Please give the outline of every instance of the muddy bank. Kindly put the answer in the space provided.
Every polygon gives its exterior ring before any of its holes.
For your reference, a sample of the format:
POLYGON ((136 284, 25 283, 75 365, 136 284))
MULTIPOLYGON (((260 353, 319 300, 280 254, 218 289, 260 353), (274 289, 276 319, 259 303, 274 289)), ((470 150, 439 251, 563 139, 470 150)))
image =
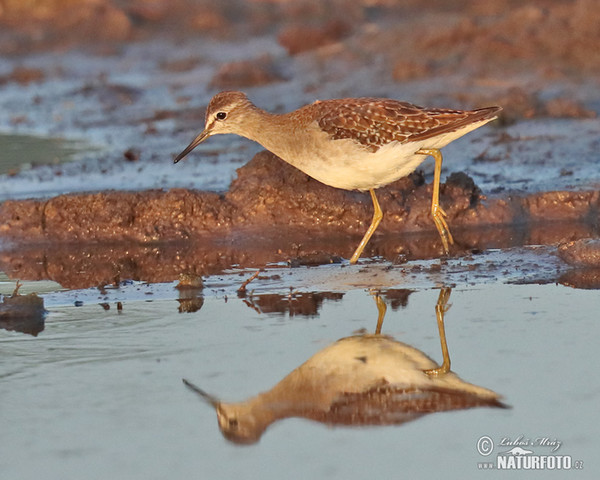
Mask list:
MULTIPOLYGON (((250 162, 238 170, 238 177, 224 195, 183 189, 62 195, 46 200, 5 201, 0 207, 0 238, 15 240, 22 244, 44 242, 169 242, 213 237, 220 238, 235 235, 236 230, 248 228, 258 229, 266 232, 292 228, 303 230, 306 237, 316 233, 362 235, 369 224, 372 214, 372 206, 367 194, 331 188, 312 179, 268 152, 260 152, 250 162)), ((441 203, 448 215, 449 226, 455 230, 493 226, 522 226, 558 221, 580 222, 597 229, 600 191, 570 192, 559 191, 485 198, 467 174, 455 173, 448 177, 441 189, 441 203)), ((415 174, 379 190, 378 197, 384 212, 384 218, 379 228, 380 233, 397 233, 435 231, 430 215, 431 184, 425 184, 421 175, 415 174)))

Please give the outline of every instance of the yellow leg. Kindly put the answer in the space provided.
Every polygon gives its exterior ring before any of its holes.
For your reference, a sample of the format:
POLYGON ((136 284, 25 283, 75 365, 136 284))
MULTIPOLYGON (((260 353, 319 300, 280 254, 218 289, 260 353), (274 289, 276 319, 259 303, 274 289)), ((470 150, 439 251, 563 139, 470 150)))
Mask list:
POLYGON ((433 157, 435 162, 434 178, 431 211, 432 217, 440 235, 445 253, 449 255, 449 245, 453 244, 454 242, 447 223, 445 219, 446 214, 439 204, 439 196, 440 180, 442 164, 442 155, 439 149, 421 149, 416 152, 418 154, 429 155, 433 157))
POLYGON ((451 288, 445 287, 441 289, 436 306, 436 315, 440 339, 443 358, 443 361, 442 365, 435 369, 425 370, 426 375, 435 376, 442 375, 450 371, 451 364, 447 344, 445 332, 444 317, 449 308, 448 302, 451 292, 451 288))
POLYGON ((355 264, 362 253, 364 249, 374 232, 378 226, 383 216, 383 214, 373 189, 369 189, 373 203, 374 211, 373 218, 371 224, 357 248, 351 258, 350 261, 351 264, 355 264))

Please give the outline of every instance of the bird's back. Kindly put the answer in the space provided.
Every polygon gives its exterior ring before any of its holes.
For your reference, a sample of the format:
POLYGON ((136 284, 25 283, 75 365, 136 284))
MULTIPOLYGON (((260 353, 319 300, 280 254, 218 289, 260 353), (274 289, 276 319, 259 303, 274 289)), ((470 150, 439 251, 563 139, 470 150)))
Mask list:
POLYGON ((493 120, 501 109, 500 107, 490 107, 474 110, 462 110, 427 108, 401 101, 382 98, 348 98, 320 101, 316 102, 299 110, 318 124, 321 129, 329 135, 331 139, 352 139, 374 152, 382 146, 394 141, 402 143, 407 142, 416 142, 460 130, 469 125, 493 120))

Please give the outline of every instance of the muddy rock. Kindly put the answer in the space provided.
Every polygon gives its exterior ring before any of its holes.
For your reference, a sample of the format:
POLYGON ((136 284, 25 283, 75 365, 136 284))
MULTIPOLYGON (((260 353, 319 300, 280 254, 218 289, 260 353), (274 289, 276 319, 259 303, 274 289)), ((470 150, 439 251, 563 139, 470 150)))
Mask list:
POLYGON ((585 191, 575 192, 565 191, 563 192, 546 192, 535 194, 525 197, 522 201, 522 206, 532 221, 571 221, 579 219, 584 219, 593 217, 598 208, 600 196, 600 192, 596 191, 585 191))
POLYGON ((282 29, 278 37, 279 43, 287 50, 290 55, 294 55, 306 51, 312 50, 338 41, 349 34, 350 26, 342 20, 332 20, 320 26, 296 25, 291 25, 282 29))
POLYGON ((257 60, 247 60, 231 62, 221 65, 213 77, 210 83, 211 87, 222 90, 263 85, 283 80, 283 78, 276 70, 270 58, 266 57, 262 57, 257 60))
POLYGON ((0 205, 0 236, 18 238, 31 238, 33 242, 44 238, 44 227, 43 223, 45 202, 37 200, 7 200, 0 205))
POLYGON ((128 39, 132 31, 132 23, 126 12, 109 0, 56 0, 43 2, 29 2, 7 1, 0 9, 0 21, 12 30, 12 37, 7 38, 8 42, 2 47, 2 51, 16 52, 28 47, 35 48, 60 47, 76 45, 82 41, 86 43, 93 39, 92 43, 105 41, 116 42, 128 39))
POLYGON ((565 243, 559 246, 558 251, 560 257, 566 262, 572 265, 588 267, 592 267, 600 269, 600 239, 596 238, 590 238, 588 239, 582 239, 565 243))
POLYGON ((513 69, 522 68, 524 64, 545 74, 549 66, 548 59, 553 58, 552 67, 559 71, 568 72, 572 69, 578 69, 583 72, 597 71, 600 67, 600 56, 595 46, 600 39, 600 30, 596 27, 600 22, 600 14, 593 0, 576 0, 572 2, 545 2, 545 5, 533 5, 511 6, 510 2, 497 2, 495 6, 501 8, 503 3, 505 7, 502 11, 473 13, 457 23, 451 24, 436 31, 432 29, 425 33, 422 40, 417 46, 420 51, 424 50, 444 62, 452 61, 455 70, 457 58, 463 66, 475 66, 479 70, 491 69, 496 70, 500 64, 513 69), (448 56, 448 47, 454 54, 448 56))
POLYGON ((21 231, 20 237, 34 243, 40 241, 81 242, 106 242, 118 240, 144 242, 188 239, 193 231, 195 235, 213 230, 217 226, 222 227, 229 223, 227 208, 220 204, 219 195, 205 192, 193 192, 181 189, 174 189, 169 191, 123 192, 106 192, 90 194, 61 195, 45 201, 6 201, 0 207, 0 236, 21 231))

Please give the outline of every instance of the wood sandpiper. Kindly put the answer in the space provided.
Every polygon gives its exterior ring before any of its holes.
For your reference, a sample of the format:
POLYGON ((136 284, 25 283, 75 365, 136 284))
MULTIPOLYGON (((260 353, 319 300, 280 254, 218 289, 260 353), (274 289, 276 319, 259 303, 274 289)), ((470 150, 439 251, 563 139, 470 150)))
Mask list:
POLYGON ((205 128, 173 161, 177 163, 202 142, 212 135, 233 133, 257 142, 285 161, 326 185, 349 190, 369 191, 374 205, 374 214, 371 224, 351 258, 350 263, 356 263, 383 216, 374 190, 410 174, 430 155, 435 161, 431 214, 440 236, 446 255, 453 240, 445 218, 446 214, 439 204, 439 193, 442 158, 440 149, 452 141, 495 119, 501 108, 497 106, 468 110, 425 108, 405 102, 382 98, 352 98, 317 101, 286 114, 273 114, 256 107, 243 92, 226 91, 213 96, 206 111, 205 128))

